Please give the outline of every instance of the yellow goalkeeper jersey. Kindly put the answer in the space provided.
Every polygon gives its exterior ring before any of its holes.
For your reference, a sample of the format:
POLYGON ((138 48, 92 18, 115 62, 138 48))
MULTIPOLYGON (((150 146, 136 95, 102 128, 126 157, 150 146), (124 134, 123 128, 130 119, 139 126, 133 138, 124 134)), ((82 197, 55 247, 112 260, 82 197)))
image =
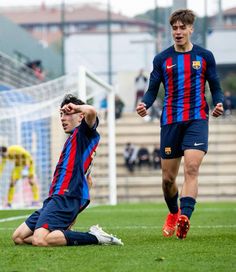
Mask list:
POLYGON ((33 162, 33 160, 31 154, 26 150, 22 147, 18 145, 12 145, 7 148, 7 154, 5 158, 4 156, 0 162, 0 174, 1 174, 5 165, 7 160, 13 161, 15 165, 15 167, 19 167, 32 166, 33 162))

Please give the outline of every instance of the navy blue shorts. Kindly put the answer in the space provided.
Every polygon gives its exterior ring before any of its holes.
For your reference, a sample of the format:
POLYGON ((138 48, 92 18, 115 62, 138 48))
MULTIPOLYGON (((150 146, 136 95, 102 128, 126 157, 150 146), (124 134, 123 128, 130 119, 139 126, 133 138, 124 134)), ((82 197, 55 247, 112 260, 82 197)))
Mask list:
POLYGON ((208 120, 192 120, 185 122, 181 122, 168 125, 161 126, 161 146, 160 148, 161 158, 165 159, 169 159, 176 158, 183 156, 185 150, 190 149, 202 150, 207 154, 208 146, 208 120))
POLYGON ((79 199, 66 196, 62 195, 54 195, 44 200, 42 208, 34 212, 25 222, 28 227, 33 231, 37 229, 42 227, 51 231, 56 230, 66 230, 70 226, 77 216, 82 210, 86 208, 89 203, 89 200, 79 199))

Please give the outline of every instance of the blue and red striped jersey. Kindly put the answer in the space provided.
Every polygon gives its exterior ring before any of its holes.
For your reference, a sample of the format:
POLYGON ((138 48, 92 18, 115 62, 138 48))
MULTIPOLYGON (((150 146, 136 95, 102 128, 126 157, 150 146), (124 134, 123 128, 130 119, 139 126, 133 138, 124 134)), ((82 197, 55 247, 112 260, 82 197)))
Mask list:
POLYGON ((205 95, 205 87, 206 81, 208 81, 214 105, 223 101, 223 95, 218 76, 216 72, 216 65, 214 57, 210 51, 193 44, 192 50, 188 52, 176 52, 173 45, 155 57, 153 63, 153 71, 151 72, 148 89, 142 100, 148 108, 152 105, 156 98, 160 87, 160 83, 163 83, 165 92, 161 120, 161 125, 163 125, 197 119, 208 119, 209 109, 205 95))
POLYGON ((98 124, 98 118, 94 127, 90 128, 87 124, 84 119, 83 119, 80 125, 74 129, 72 134, 69 137, 65 143, 55 170, 52 183, 51 184, 49 192, 49 196, 57 194, 61 195, 65 195, 78 198, 86 199, 90 199, 88 186, 86 178, 90 170, 91 164, 97 147, 100 139, 100 136, 96 129, 98 124))

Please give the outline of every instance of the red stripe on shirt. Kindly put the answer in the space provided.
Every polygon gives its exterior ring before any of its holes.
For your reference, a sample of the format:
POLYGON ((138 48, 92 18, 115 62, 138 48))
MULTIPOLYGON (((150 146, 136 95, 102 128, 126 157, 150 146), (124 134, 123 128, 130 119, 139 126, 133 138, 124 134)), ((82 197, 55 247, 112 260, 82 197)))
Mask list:
MULTIPOLYGON (((51 184, 49 192, 49 196, 51 196, 54 190, 54 187, 56 183, 58 178, 58 174, 59 168, 57 168, 54 174, 52 183, 51 184)), ((61 153, 60 158, 58 164, 61 164, 62 161, 64 156, 63 157, 63 153, 61 153)))
POLYGON ((77 139, 76 134, 72 135, 74 136, 71 141, 71 147, 70 154, 68 159, 68 163, 66 167, 66 173, 63 180, 61 187, 58 193, 59 195, 64 194, 66 189, 68 188, 69 184, 70 183, 74 168, 75 158, 76 160, 77 143, 77 139))
POLYGON ((90 165, 93 158, 92 159, 92 155, 96 149, 98 145, 97 143, 92 149, 84 163, 84 168, 83 166, 84 170, 84 172, 85 174, 90 165))
POLYGON ((185 56, 184 54, 184 98, 183 103, 184 107, 183 116, 183 121, 185 121, 189 120, 190 108, 190 102, 191 78, 191 61, 190 54, 186 54, 185 56))
MULTIPOLYGON (((51 196, 54 191, 54 187, 57 181, 58 177, 59 168, 56 168, 56 170, 54 174, 52 183, 51 184, 49 192, 49 196, 51 196)), ((62 162, 64 158, 63 153, 63 150, 61 154, 59 160, 60 161, 56 164, 59 165, 62 163, 62 162)), ((65 147, 67 144, 70 138, 68 138, 63 147, 63 149, 64 151, 65 147)))

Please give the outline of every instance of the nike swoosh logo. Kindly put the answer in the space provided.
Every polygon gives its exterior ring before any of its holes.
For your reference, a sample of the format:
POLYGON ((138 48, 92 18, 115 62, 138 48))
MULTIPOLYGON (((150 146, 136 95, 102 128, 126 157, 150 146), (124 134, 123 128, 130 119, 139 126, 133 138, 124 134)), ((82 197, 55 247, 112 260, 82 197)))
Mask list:
POLYGON ((204 145, 204 143, 194 143, 194 146, 197 146, 204 145))
POLYGON ((167 64, 167 69, 169 69, 177 65, 175 64, 168 66, 167 64))

